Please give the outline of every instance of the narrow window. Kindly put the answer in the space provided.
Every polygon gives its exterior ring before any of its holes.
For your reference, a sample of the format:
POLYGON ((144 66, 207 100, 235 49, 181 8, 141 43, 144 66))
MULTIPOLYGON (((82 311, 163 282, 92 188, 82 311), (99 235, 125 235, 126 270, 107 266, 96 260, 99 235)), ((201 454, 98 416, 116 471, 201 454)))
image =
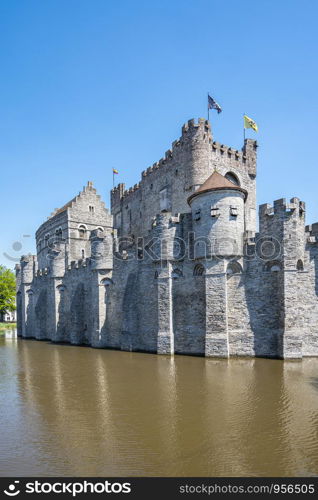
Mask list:
POLYGON ((115 214, 115 228, 118 229, 121 227, 121 212, 117 212, 119 213, 115 214))
POLYGON ((236 217, 238 216, 238 208, 235 206, 230 206, 230 215, 236 217))
POLYGON ((84 259, 85 257, 85 251, 83 248, 81 251, 81 258, 84 259))
POLYGON ((62 230, 63 229, 59 228, 55 230, 55 235, 57 240, 61 240, 62 238, 62 230))
POLYGON ((90 213, 94 213, 94 206, 90 205, 89 206, 89 211, 90 213))
POLYGON ((195 211, 194 216, 194 220, 197 221, 201 219, 201 210, 199 209, 195 211))
POLYGON ((211 216, 213 217, 217 217, 221 214, 220 213, 219 207, 211 207, 211 216))
POLYGON ((159 194, 160 198, 160 210, 163 211, 168 211, 170 208, 170 203, 168 195, 168 188, 166 187, 162 189, 161 189, 159 194))
POLYGON ((303 261, 300 258, 297 262, 297 270, 299 271, 303 271, 304 269, 303 261))

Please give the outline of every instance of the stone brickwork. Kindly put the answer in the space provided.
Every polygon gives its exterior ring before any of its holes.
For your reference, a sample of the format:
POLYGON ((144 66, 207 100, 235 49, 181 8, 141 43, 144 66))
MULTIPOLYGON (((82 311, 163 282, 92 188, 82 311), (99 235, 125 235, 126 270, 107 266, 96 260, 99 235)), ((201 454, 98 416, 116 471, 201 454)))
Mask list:
POLYGON ((213 140, 209 121, 190 120, 183 126, 181 137, 174 142, 161 160, 142 172, 141 182, 127 191, 122 183, 111 191, 111 213, 107 209, 90 181, 75 198, 60 209, 56 209, 36 232, 37 256, 25 255, 16 269, 18 336, 103 348, 150 352, 167 355, 186 354, 211 357, 256 356, 292 359, 318 355, 318 223, 305 227, 305 204, 297 198, 276 200, 273 205, 261 205, 259 213, 259 232, 256 232, 256 141, 246 139, 242 149, 238 151, 213 140))

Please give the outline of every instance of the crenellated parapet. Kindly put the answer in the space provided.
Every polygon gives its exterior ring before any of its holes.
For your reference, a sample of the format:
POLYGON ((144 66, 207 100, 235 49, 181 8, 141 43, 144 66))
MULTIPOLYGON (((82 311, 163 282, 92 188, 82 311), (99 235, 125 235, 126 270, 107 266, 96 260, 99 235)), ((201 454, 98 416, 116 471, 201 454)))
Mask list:
POLYGON ((305 242, 305 203, 295 196, 288 201, 284 198, 275 200, 273 204, 264 204, 259 206, 259 219, 260 237, 273 240, 272 247, 275 248, 275 258, 281 261, 284 269, 296 269, 298 261, 304 262, 305 242))
POLYGON ((131 195, 140 189, 144 181, 165 168, 174 167, 177 160, 179 160, 185 149, 188 150, 193 147, 198 147, 198 144, 203 141, 212 144, 211 127, 209 121, 203 118, 200 118, 196 121, 192 119, 182 126, 182 134, 179 139, 174 141, 171 146, 171 148, 166 151, 164 156, 159 160, 142 172, 140 182, 129 189, 125 189, 125 184, 120 184, 111 190, 111 201, 112 207, 118 205, 121 201, 126 202, 131 195))
POLYGON ((256 175, 257 161, 257 141, 252 139, 245 139, 243 149, 242 147, 242 152, 243 154, 242 156, 243 162, 247 162, 248 172, 251 177, 255 177, 256 175))
POLYGON ((305 203, 296 197, 292 197, 289 202, 284 198, 276 200, 271 204, 266 203, 259 206, 259 210, 260 228, 266 227, 270 224, 276 223, 279 220, 288 220, 295 217, 300 218, 304 220, 305 212, 306 210, 305 203))
POLYGON ((65 242, 59 242, 54 243, 47 254, 48 266, 50 270, 50 275, 54 278, 60 278, 64 276, 65 272, 65 267, 66 263, 65 260, 66 256, 65 247, 65 242))
POLYGON ((111 231, 101 231, 97 229, 91 232, 90 240, 91 246, 91 257, 90 261, 91 265, 91 269, 95 270, 104 269, 113 269, 113 236, 111 231))
POLYGON ((180 237, 182 223, 180 214, 173 216, 169 213, 162 213, 155 216, 152 223, 152 228, 149 235, 148 240, 151 244, 151 254, 154 262, 155 261, 177 260, 183 257, 184 253, 184 250, 181 245, 182 241, 180 237))
POLYGON ((314 223, 306 226, 305 229, 306 242, 311 245, 316 244, 318 243, 318 223, 314 223))
POLYGON ((111 206, 113 207, 119 204, 120 204, 120 202, 123 197, 125 189, 125 184, 123 183, 121 183, 117 185, 119 186, 114 187, 111 191, 111 206))
POLYGON ((143 216, 149 221, 158 212, 165 209, 169 211, 185 213, 189 211, 186 201, 187 197, 202 185, 215 168, 223 175, 229 175, 249 193, 245 217, 247 230, 256 230, 256 202, 255 185, 257 150, 256 140, 246 139, 241 151, 213 140, 209 121, 203 118, 197 120, 191 119, 183 125, 180 138, 175 140, 162 158, 146 169, 142 173, 140 182, 127 190, 124 184, 120 184, 111 191, 111 211, 116 217, 115 227, 119 229, 121 235, 144 233, 145 227, 149 227, 148 222, 144 223, 143 216), (166 188, 166 207, 162 208, 162 192, 166 188), (186 193, 183 197, 180 193, 186 193))

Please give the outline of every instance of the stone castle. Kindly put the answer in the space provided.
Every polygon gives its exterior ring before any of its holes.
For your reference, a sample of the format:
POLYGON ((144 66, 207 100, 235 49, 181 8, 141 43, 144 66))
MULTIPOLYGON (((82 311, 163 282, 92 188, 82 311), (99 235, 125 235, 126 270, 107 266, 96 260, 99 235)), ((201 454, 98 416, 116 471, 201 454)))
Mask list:
POLYGON ((25 255, 16 267, 17 281, 18 336, 96 347, 167 354, 186 354, 212 357, 251 356, 283 358, 298 358, 318 355, 318 223, 305 227, 305 204, 297 198, 276 200, 273 205, 265 204, 259 207, 259 228, 256 232, 256 141, 246 138, 241 152, 213 141, 209 122, 203 119, 189 121, 183 126, 181 138, 175 141, 162 159, 143 172, 140 183, 126 191, 123 183, 111 191, 111 213, 107 209, 90 181, 75 198, 61 208, 55 210, 36 232, 37 255, 25 255))

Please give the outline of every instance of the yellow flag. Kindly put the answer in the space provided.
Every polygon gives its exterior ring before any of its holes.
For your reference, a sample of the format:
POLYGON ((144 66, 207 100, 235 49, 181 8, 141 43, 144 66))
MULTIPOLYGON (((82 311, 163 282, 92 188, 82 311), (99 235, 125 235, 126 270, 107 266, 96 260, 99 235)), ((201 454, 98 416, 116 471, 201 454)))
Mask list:
POLYGON ((118 170, 117 170, 113 168, 113 173, 115 174, 119 174, 118 170))
POLYGON ((244 115, 244 129, 251 128, 255 131, 258 132, 258 127, 255 121, 247 116, 248 115, 244 115))

